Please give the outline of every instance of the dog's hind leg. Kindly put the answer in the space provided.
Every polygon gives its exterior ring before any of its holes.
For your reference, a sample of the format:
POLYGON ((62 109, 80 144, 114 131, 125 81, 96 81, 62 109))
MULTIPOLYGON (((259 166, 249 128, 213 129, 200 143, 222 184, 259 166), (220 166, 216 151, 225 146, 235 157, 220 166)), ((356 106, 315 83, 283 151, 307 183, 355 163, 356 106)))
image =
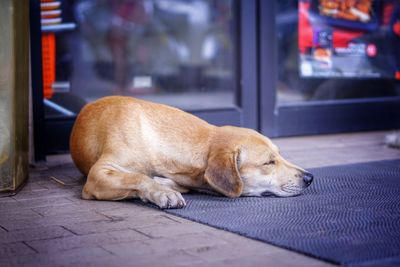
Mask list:
POLYGON ((139 197, 145 202, 149 201, 155 204, 161 208, 181 208, 186 205, 185 201, 180 193, 168 187, 158 183, 148 176, 140 173, 135 173, 122 171, 114 167, 105 160, 100 160, 93 165, 89 172, 87 180, 82 192, 82 198, 86 199, 109 200, 119 200, 129 198, 139 197))

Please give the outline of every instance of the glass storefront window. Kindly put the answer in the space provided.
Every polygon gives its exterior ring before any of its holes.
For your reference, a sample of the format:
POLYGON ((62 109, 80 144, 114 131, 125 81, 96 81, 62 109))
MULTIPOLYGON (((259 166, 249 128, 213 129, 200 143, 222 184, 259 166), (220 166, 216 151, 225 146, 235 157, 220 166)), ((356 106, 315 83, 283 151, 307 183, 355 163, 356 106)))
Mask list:
POLYGON ((293 104, 306 101, 317 101, 389 97, 400 96, 400 2, 390 0, 385 1, 363 0, 287 0, 285 1, 276 1, 276 29, 278 41, 278 68, 277 101, 278 105, 293 104))
POLYGON ((74 116, 85 103, 107 95, 128 95, 175 106, 188 110, 236 107, 235 93, 236 79, 235 75, 236 51, 233 0, 95 0, 62 1, 63 21, 76 22, 76 29, 68 33, 56 34, 56 80, 53 92, 47 95, 45 101, 47 117, 58 116, 74 116))

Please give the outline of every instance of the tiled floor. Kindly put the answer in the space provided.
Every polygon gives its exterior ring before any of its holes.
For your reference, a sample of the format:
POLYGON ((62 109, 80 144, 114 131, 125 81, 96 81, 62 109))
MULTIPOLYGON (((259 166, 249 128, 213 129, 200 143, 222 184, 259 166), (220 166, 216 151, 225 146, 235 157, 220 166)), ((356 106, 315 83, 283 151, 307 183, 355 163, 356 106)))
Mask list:
MULTIPOLYGON (((29 182, 17 195, 0 198, 0 266, 185 266, 333 266, 332 264, 280 248, 169 215, 160 211, 136 205, 129 201, 115 202, 85 201, 80 199, 82 181, 78 172, 72 176, 64 171, 72 164, 68 155, 49 157, 46 165, 32 170, 29 182)), ((400 158, 400 151, 384 147, 382 143, 384 132, 350 134, 275 139, 283 154, 292 161, 306 168, 387 159, 400 158)))

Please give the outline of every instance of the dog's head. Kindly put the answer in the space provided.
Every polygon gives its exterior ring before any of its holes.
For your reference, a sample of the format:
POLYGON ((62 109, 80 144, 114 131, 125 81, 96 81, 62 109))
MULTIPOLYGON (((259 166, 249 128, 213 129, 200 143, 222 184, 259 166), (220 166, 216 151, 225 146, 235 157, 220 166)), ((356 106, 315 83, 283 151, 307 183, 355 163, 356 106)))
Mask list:
POLYGON ((266 137, 250 129, 227 126, 217 128, 216 133, 211 141, 207 167, 204 175, 206 180, 212 188, 228 197, 249 196, 267 196, 272 195, 285 197, 297 195, 310 185, 313 179, 312 175, 303 169, 288 162, 281 156, 277 147, 266 137))

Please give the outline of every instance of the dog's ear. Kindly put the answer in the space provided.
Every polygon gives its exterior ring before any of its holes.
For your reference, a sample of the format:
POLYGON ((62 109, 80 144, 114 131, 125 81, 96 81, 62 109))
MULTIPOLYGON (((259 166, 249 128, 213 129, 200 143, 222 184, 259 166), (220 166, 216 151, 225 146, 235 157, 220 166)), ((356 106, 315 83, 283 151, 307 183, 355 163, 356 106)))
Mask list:
POLYGON ((204 176, 209 185, 214 189, 220 193, 228 197, 238 197, 241 195, 243 188, 243 183, 238 170, 238 158, 240 153, 239 149, 219 148, 212 148, 209 155, 208 160, 208 164, 204 176))

